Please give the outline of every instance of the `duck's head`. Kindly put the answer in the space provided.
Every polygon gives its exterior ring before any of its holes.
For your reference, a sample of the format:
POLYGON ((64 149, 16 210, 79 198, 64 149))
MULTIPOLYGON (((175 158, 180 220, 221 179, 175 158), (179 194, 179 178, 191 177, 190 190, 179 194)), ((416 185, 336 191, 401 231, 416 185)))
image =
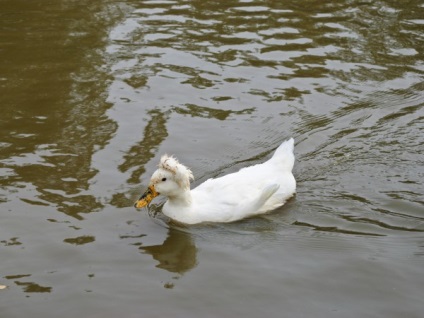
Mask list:
POLYGON ((135 208, 142 208, 148 205, 154 198, 160 194, 170 197, 175 197, 180 195, 190 189, 190 182, 193 178, 193 175, 190 169, 179 163, 177 159, 171 156, 165 155, 162 156, 157 170, 152 175, 148 188, 134 204, 135 208))

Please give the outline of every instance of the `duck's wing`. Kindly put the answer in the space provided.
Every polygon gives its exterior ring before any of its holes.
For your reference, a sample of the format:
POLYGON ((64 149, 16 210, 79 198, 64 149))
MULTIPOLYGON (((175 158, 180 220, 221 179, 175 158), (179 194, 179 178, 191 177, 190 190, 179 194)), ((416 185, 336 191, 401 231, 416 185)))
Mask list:
POLYGON ((245 185, 241 188, 233 187, 232 189, 228 187, 218 188, 212 188, 208 190, 205 186, 200 188, 201 191, 193 191, 193 197, 195 200, 196 212, 201 219, 214 222, 230 222, 242 219, 256 214, 263 208, 266 203, 277 191, 281 187, 277 184, 270 184, 267 186, 259 189, 250 185, 245 185))
POLYGON ((253 178, 247 178, 243 174, 235 173, 235 176, 229 175, 216 179, 210 179, 192 190, 192 197, 196 213, 200 220, 214 222, 230 222, 235 221, 272 210, 282 205, 289 197, 293 195, 295 187, 295 182, 291 172, 282 177, 287 181, 281 182, 282 176, 277 174, 266 174, 261 178, 250 171, 248 176, 253 178))
POLYGON ((270 184, 263 189, 258 196, 250 198, 250 200, 244 202, 240 202, 237 206, 234 211, 233 220, 237 220, 257 214, 262 208, 270 198, 270 197, 276 193, 280 186, 277 184, 270 184))

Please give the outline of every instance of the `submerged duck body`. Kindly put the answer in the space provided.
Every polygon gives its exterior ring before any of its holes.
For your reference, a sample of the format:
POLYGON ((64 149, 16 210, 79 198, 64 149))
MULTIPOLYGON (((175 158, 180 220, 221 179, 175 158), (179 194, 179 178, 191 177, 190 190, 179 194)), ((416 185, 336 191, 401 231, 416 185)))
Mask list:
POLYGON ((283 205, 288 199, 294 195, 296 188, 296 182, 292 172, 295 158, 293 153, 294 143, 293 139, 289 139, 281 144, 270 159, 263 163, 243 168, 237 172, 220 177, 209 179, 190 191, 190 182, 193 178, 192 172, 175 158, 167 155, 162 156, 158 168, 152 175, 148 189, 135 204, 138 209, 147 205, 158 194, 164 195, 168 198, 161 211, 167 216, 176 221, 188 224, 193 224, 205 222, 231 222, 255 215, 265 213, 283 205))

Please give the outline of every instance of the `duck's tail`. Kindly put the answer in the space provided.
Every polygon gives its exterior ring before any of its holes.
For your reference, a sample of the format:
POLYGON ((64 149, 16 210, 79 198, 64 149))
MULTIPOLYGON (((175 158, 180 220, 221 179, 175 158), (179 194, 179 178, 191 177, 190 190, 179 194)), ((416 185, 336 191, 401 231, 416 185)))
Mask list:
POLYGON ((294 152, 294 140, 295 139, 291 138, 290 139, 282 143, 276 150, 271 160, 281 166, 282 164, 287 171, 292 171, 294 164, 295 159, 294 152))

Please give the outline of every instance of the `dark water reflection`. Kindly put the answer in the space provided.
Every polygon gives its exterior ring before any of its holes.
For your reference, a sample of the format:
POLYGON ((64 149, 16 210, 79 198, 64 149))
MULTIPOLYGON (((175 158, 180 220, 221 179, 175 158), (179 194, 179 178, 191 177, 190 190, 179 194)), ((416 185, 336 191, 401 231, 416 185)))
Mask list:
POLYGON ((182 274, 194 268, 197 264, 197 249, 190 234, 170 228, 166 239, 162 244, 147 246, 140 246, 140 250, 147 254, 150 254, 159 263, 156 267, 169 271, 169 272, 182 274))
POLYGON ((85 317, 194 316, 211 317, 281 317, 282 310, 290 317, 422 317, 424 233, 423 194, 423 73, 424 7, 421 1, 156 1, 126 1, 4 1, 0 3, 0 168, 1 176, 0 285, 2 317, 55 316, 68 312, 85 317), (205 225, 185 228, 162 219, 159 205, 151 208, 151 215, 134 211, 132 202, 146 184, 162 153, 174 154, 194 171, 196 183, 266 159, 279 143, 291 135, 296 140, 298 195, 275 213, 227 225, 205 225))

